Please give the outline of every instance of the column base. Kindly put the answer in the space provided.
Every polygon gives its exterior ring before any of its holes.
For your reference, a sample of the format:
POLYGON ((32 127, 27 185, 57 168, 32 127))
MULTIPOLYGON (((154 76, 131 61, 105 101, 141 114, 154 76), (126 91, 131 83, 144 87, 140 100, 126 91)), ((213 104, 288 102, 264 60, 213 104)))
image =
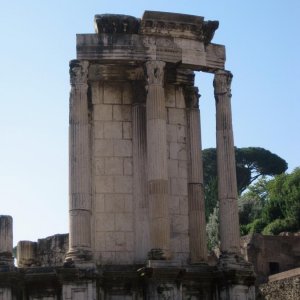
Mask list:
POLYGON ((244 260, 242 257, 235 253, 221 253, 217 267, 219 271, 221 276, 219 279, 219 292, 220 300, 238 299, 245 300, 255 300, 255 278, 256 278, 252 264, 244 260))
POLYGON ((152 248, 148 253, 148 259, 151 260, 159 260, 161 261, 166 260, 170 260, 171 256, 171 252, 169 250, 157 248, 152 248))
POLYGON ((5 252, 6 253, 1 253, 0 256, 0 269, 6 268, 4 269, 10 269, 14 268, 14 259, 11 253, 5 252))
POLYGON ((67 253, 64 265, 64 267, 72 267, 87 268, 91 268, 95 267, 95 263, 93 261, 93 255, 90 249, 72 249, 67 253))
POLYGON ((146 268, 157 268, 155 269, 164 268, 177 268, 182 267, 182 265, 181 261, 175 260, 147 260, 146 264, 146 268))
POLYGON ((254 274, 254 269, 252 264, 248 262, 241 256, 235 253, 226 253, 222 252, 220 256, 217 265, 219 270, 243 270, 251 272, 254 274))

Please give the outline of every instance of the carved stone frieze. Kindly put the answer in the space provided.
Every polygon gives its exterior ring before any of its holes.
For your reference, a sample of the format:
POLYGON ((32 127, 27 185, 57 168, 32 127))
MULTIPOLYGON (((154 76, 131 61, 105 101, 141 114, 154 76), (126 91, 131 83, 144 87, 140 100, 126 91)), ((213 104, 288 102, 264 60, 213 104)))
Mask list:
POLYGON ((144 80, 144 69, 140 66, 134 66, 123 64, 125 65, 117 64, 104 64, 92 63, 89 68, 89 73, 88 77, 89 81, 124 81, 131 80, 129 81, 140 80, 144 80))
POLYGON ((140 26, 140 19, 136 18, 132 16, 116 14, 101 14, 99 15, 95 15, 94 21, 96 34, 97 33, 118 33, 137 34, 140 26))
POLYGON ((175 13, 159 12, 149 11, 145 11, 141 21, 141 25, 140 32, 144 34, 152 34, 168 36, 179 37, 183 37, 187 38, 196 39, 205 43, 206 44, 210 43, 214 35, 215 30, 219 27, 219 21, 204 21, 204 18, 199 16, 187 15, 175 13))

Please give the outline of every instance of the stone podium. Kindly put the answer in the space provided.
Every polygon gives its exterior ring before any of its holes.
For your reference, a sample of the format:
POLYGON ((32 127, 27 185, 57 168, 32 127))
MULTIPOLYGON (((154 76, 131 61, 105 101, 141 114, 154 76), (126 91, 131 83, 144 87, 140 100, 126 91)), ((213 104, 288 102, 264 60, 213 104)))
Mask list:
MULTIPOLYGON (((254 276, 251 266, 241 259, 233 135, 231 115, 231 73, 225 69, 225 47, 211 42, 218 25, 218 21, 205 21, 203 17, 171 13, 146 11, 141 20, 131 16, 103 14, 95 16, 95 34, 77 34, 77 59, 70 61, 70 79, 71 83, 69 129, 69 218, 70 222, 69 245, 64 265, 53 267, 50 273, 53 283, 47 286, 48 295, 42 287, 39 296, 31 299, 113 299, 254 299, 254 276), (196 71, 213 73, 216 105, 216 128, 220 214, 221 255, 218 264, 214 266, 208 265, 203 180, 199 93, 194 81, 196 71)), ((30 272, 43 272, 43 267, 30 272)))

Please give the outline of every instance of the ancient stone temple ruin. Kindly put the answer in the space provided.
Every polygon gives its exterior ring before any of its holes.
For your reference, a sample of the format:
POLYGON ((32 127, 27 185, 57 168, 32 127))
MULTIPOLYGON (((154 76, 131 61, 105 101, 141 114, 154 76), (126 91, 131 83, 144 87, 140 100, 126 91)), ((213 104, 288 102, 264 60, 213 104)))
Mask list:
POLYGON ((65 247, 66 236, 57 238, 46 259, 42 245, 46 241, 33 242, 23 241, 18 244, 18 267, 13 266, 12 249, 12 218, 2 215, 0 224, 0 299, 62 299, 66 300, 93 299, 254 299, 254 276, 251 266, 241 259, 234 150, 231 111, 231 73, 225 69, 225 46, 211 43, 218 21, 205 21, 203 17, 171 13, 146 11, 141 19, 122 15, 95 15, 95 34, 77 34, 77 59, 70 62, 71 89, 70 100, 69 152, 70 166, 69 218, 70 222, 69 246, 65 247), (217 265, 208 265, 203 183, 199 98, 198 88, 194 84, 195 71, 214 73, 213 85, 216 103, 216 131, 220 217, 221 256, 217 265), (62 259, 57 259, 57 252, 62 259))

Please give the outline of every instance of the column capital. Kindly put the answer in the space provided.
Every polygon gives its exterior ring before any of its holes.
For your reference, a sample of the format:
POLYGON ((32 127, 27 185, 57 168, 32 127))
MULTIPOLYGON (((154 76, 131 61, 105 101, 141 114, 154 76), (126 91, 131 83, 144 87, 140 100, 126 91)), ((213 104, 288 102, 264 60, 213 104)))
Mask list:
POLYGON ((163 86, 164 82, 164 68, 166 64, 166 63, 162 61, 150 60, 152 61, 148 61, 145 63, 147 76, 148 85, 158 85, 163 86))
POLYGON ((231 97, 231 84, 233 76, 231 72, 229 71, 223 70, 219 70, 215 72, 215 74, 213 84, 214 88, 214 92, 216 96, 221 95, 228 94, 229 97, 231 97))
POLYGON ((89 62, 84 60, 72 60, 69 65, 70 67, 70 71, 69 69, 70 75, 70 81, 72 86, 75 85, 82 85, 87 83, 88 73, 89 62))
POLYGON ((191 86, 188 86, 184 87, 184 93, 186 105, 186 108, 191 109, 198 109, 199 107, 199 100, 201 96, 197 87, 191 86))

